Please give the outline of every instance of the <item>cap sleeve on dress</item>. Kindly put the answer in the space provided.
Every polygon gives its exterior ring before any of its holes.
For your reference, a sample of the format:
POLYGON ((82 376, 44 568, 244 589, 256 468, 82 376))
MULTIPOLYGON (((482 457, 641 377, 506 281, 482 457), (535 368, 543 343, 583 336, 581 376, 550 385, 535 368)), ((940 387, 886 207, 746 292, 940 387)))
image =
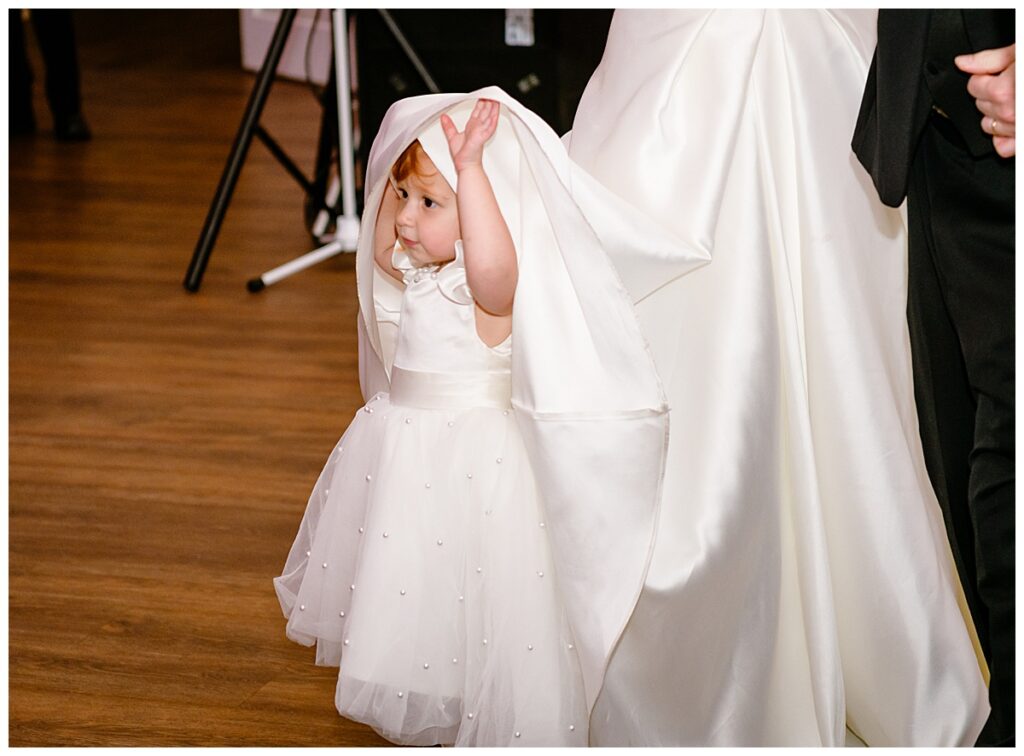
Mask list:
POLYGON ((474 303, 473 297, 468 285, 465 266, 463 242, 458 239, 455 243, 455 259, 443 266, 438 274, 437 283, 440 291, 448 300, 461 305, 470 305, 474 303))

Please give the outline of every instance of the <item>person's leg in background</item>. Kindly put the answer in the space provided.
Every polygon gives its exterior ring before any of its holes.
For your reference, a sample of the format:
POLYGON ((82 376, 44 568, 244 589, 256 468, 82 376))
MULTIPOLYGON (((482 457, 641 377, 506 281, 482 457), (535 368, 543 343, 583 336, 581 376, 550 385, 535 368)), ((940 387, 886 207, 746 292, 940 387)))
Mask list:
MULTIPOLYGON (((66 9, 33 9, 30 18, 45 66, 45 90, 54 125, 54 136, 60 141, 84 141, 91 138, 91 133, 82 113, 79 71, 72 13, 66 9)), ((32 107, 32 87, 33 77, 28 57, 24 27, 20 10, 9 10, 9 82, 10 134, 14 136, 35 133, 36 125, 32 107)))
POLYGON ((66 9, 36 9, 31 12, 31 19, 46 67, 46 94, 54 122, 54 132, 57 139, 64 141, 80 141, 89 139, 91 135, 81 111, 80 78, 72 12, 66 9))
POLYGON ((915 391, 928 470, 942 507, 960 576, 991 673, 990 696, 993 710, 978 745, 1012 744, 1014 733, 1014 588, 1015 537, 1014 404, 1014 162, 994 155, 979 159, 971 157, 953 127, 933 116, 915 158, 908 201, 911 240, 908 306, 915 374, 915 391))
POLYGON ((25 33, 20 9, 9 9, 9 124, 11 137, 35 133, 36 124, 33 112, 31 91, 32 83, 32 75, 25 43, 25 33))

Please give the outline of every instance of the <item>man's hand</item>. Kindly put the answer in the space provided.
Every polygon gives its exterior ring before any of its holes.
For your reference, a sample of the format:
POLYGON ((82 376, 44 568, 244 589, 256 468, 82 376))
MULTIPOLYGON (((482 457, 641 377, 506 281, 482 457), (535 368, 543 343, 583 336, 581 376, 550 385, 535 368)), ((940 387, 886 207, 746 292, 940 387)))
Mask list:
POLYGON ((497 127, 500 105, 495 100, 479 99, 476 104, 466 125, 464 132, 459 132, 450 118, 446 114, 441 116, 441 125, 447 140, 451 155, 457 172, 470 165, 481 165, 484 143, 494 134, 497 127))
POLYGON ((992 136, 996 153, 1003 157, 1015 156, 1015 44, 1007 47, 985 50, 972 54, 957 56, 955 62, 959 69, 972 75, 968 82, 968 91, 976 100, 976 105, 983 115, 982 130, 992 136))

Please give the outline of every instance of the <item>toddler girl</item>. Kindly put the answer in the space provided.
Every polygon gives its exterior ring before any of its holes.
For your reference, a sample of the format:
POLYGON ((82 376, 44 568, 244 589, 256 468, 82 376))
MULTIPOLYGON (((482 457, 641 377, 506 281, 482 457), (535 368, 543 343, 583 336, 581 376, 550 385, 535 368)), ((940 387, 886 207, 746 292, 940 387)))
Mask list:
MULTIPOLYGON (((587 745, 589 713, 600 687, 607 658, 636 600, 649 558, 667 429, 667 409, 625 291, 601 247, 635 235, 637 220, 618 216, 606 194, 572 170, 556 137, 538 118, 494 87, 478 94, 416 97, 392 106, 371 151, 364 222, 357 262, 362 313, 364 390, 379 386, 336 446, 313 492, 283 573, 275 582, 292 640, 317 647, 317 663, 340 666, 335 705, 348 718, 367 723, 392 742, 419 745, 587 745)), ((647 247, 652 241, 636 235, 630 243, 647 247)))

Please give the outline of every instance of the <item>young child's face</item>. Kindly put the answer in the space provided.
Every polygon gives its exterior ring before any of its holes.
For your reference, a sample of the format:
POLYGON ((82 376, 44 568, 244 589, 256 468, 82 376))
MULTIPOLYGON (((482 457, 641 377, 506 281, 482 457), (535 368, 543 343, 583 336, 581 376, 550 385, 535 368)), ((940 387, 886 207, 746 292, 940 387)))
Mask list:
POLYGON ((395 231, 401 245, 415 264, 420 265, 447 262, 455 258, 455 242, 461 237, 455 192, 425 154, 421 158, 424 164, 422 174, 414 172, 395 184, 399 197, 399 204, 395 219, 395 231))

